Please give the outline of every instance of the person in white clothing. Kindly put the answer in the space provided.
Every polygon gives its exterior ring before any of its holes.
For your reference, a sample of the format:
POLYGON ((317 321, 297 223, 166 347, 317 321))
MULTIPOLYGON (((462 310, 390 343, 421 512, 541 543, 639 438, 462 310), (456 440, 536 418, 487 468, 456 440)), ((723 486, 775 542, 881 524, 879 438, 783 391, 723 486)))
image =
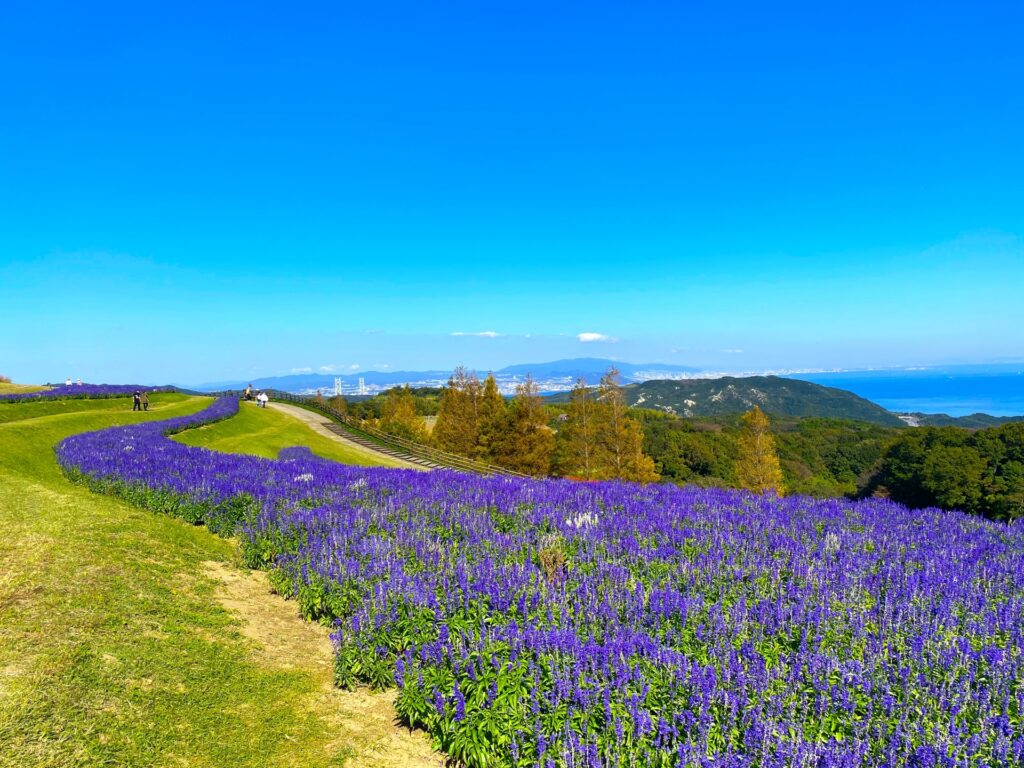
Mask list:
POLYGON ((257 397, 258 405, 263 408, 266 408, 267 402, 270 400, 266 392, 260 392, 257 397))

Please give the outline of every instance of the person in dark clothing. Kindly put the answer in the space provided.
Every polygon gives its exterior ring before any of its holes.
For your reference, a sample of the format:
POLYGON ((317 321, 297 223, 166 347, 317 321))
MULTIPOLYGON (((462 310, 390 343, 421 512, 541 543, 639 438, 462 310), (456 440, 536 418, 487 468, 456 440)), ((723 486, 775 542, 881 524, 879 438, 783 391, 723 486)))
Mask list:
POLYGON ((142 411, 141 404, 141 395, 139 391, 135 391, 133 394, 133 411, 142 411))
POLYGON ((143 391, 140 396, 143 411, 148 411, 149 403, 148 393, 145 391, 143 391))

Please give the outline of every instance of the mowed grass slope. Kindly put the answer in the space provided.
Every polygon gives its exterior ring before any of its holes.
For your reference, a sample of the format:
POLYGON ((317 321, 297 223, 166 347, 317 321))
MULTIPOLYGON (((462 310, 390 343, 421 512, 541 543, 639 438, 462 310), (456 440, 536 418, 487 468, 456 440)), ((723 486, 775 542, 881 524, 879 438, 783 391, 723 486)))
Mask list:
POLYGON ((206 407, 209 399, 155 394, 148 414, 131 413, 130 399, 23 405, 0 404, 0 644, 0 767, 29 766, 322 766, 343 764, 352 748, 340 737, 335 715, 323 706, 323 682, 298 664, 264 663, 240 623, 213 594, 221 583, 209 577, 212 561, 233 569, 234 545, 204 529, 141 510, 67 482, 55 462, 52 446, 68 434, 119 424, 182 415, 206 407))
POLYGON ((318 456, 343 463, 366 466, 408 466, 382 454, 375 456, 314 432, 305 424, 289 415, 270 408, 258 408, 252 403, 241 403, 238 415, 230 419, 177 434, 172 438, 188 445, 204 447, 223 452, 252 454, 274 459, 282 448, 300 445, 309 447, 318 456))
POLYGON ((0 382, 0 395, 7 394, 15 394, 41 391, 49 388, 39 385, 29 385, 4 382, 0 382))

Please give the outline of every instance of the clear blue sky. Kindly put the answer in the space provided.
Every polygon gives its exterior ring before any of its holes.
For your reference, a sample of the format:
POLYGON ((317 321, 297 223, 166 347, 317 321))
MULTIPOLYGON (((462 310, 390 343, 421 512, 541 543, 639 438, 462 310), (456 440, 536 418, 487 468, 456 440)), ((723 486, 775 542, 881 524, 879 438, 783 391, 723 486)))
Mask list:
POLYGON ((734 370, 794 367, 852 367, 1024 359, 1024 4, 1016 2, 838 3, 365 2, 361 3, 55 3, 39 0, 0 7, 0 372, 26 382, 60 379, 188 383, 310 369, 493 367, 562 357, 602 356, 734 370))

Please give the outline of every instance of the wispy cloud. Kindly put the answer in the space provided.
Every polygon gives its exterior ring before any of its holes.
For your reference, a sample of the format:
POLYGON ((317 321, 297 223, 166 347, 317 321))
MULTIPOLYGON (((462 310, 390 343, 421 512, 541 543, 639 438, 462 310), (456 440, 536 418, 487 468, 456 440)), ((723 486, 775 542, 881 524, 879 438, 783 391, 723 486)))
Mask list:
POLYGON ((452 332, 450 336, 460 337, 467 336, 491 338, 495 338, 502 335, 495 331, 487 330, 489 331, 473 332, 468 332, 460 331, 452 332))
POLYGON ((584 332, 577 334, 577 340, 582 343, 591 343, 600 342, 613 343, 617 341, 617 339, 611 336, 605 334, 594 332, 584 332))
POLYGON ((723 349, 722 352, 728 354, 742 354, 746 351, 744 349, 736 348, 731 348, 727 349, 723 349))
POLYGON ((290 372, 293 374, 307 374, 313 372, 313 368, 309 367, 295 367, 297 368, 292 368, 290 372))

